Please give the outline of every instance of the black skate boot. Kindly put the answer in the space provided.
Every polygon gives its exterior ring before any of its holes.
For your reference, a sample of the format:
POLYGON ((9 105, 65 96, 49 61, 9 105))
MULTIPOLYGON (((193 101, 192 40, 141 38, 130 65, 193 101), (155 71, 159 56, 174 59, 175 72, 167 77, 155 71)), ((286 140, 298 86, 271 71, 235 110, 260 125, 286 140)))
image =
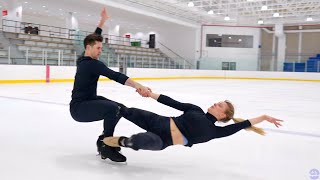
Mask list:
POLYGON ((102 135, 99 136, 96 143, 97 149, 98 154, 100 154, 103 141, 104 137, 103 133, 102 135))
MULTIPOLYGON (((101 152, 101 148, 103 144, 103 139, 105 138, 104 134, 103 134, 99 136, 96 143, 98 155, 99 154, 100 156, 101 152)), ((120 152, 121 150, 121 148, 119 147, 114 148, 116 149, 116 151, 120 152)))
POLYGON ((100 154, 102 159, 107 159, 107 158, 111 160, 111 161, 118 162, 126 162, 126 157, 124 156, 115 149, 117 148, 111 147, 103 143, 103 142, 102 140, 102 145, 100 149, 100 154))
MULTIPOLYGON (((117 123, 121 118, 122 116, 123 118, 123 114, 127 112, 126 111, 127 107, 124 105, 120 103, 114 102, 117 103, 118 107, 116 114, 117 123)), ((97 151, 100 155, 101 153, 101 148, 103 144, 103 140, 105 137, 103 133, 101 133, 103 134, 99 136, 96 143, 97 147, 97 151)), ((121 148, 119 147, 114 148, 119 152, 121 151, 121 148)))

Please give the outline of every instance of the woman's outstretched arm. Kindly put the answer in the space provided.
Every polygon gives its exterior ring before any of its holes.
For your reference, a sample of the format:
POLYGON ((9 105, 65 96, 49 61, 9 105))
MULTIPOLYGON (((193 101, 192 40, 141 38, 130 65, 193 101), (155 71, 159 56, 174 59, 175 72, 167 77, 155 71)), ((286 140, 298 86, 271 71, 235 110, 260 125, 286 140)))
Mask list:
POLYGON ((276 127, 283 126, 279 123, 284 121, 281 120, 267 115, 263 115, 253 118, 249 119, 249 120, 251 124, 252 125, 253 125, 257 124, 266 120, 267 121, 271 123, 275 124, 276 127))
MULTIPOLYGON (((222 127, 215 127, 215 138, 220 138, 232 135, 239 131, 243 129, 247 129, 254 128, 251 130, 258 129, 252 125, 254 125, 257 124, 266 120, 267 121, 276 125, 276 127, 278 127, 282 125, 279 123, 283 121, 267 115, 262 115, 257 117, 248 119, 249 120, 238 119, 240 118, 235 118, 238 122, 234 124, 229 125, 222 127)), ((259 132, 255 131, 256 132, 262 135, 264 135, 264 131, 263 130, 259 130, 259 132)))
POLYGON ((157 94, 152 92, 148 92, 148 97, 150 97, 163 104, 181 111, 188 111, 190 110, 201 111, 203 110, 199 107, 193 104, 189 103, 182 103, 171 98, 171 97, 161 94, 157 94))
POLYGON ((158 99, 160 95, 161 94, 151 93, 150 92, 149 97, 150 97, 154 99, 154 100, 158 100, 158 99))

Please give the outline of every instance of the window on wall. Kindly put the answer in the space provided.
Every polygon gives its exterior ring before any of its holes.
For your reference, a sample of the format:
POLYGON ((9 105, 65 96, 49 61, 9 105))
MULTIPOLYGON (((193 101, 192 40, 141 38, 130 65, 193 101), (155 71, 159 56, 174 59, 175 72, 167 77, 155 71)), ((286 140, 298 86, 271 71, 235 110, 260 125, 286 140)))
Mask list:
POLYGON ((206 46, 209 47, 223 47, 242 48, 253 48, 253 36, 245 35, 225 35, 211 34, 207 34, 206 37, 206 46))

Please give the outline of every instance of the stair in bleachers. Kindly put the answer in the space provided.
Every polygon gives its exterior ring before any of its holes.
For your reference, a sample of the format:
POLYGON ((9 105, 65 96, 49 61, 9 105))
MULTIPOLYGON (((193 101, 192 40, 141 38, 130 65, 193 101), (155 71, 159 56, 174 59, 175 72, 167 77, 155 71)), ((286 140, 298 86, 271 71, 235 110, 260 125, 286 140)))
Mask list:
MULTIPOLYGON (((14 52, 15 55, 20 54, 16 59, 20 59, 20 64, 33 64, 40 65, 44 64, 57 65, 75 65, 75 60, 79 54, 76 54, 77 45, 73 39, 69 39, 58 37, 51 37, 32 34, 16 33, 6 32, 5 35, 16 52, 14 52)), ((111 67, 116 67, 125 62, 127 62, 127 67, 148 68, 177 68, 177 62, 176 62, 164 54, 157 48, 147 48, 127 45, 111 44, 104 44, 106 47, 102 53, 100 59, 111 67)), ((6 54, 2 55, 6 57, 6 54)), ((0 56, 1 58, 1 51, 0 56)))
POLYGON ((160 57, 161 55, 157 50, 157 49, 146 48, 142 47, 128 46, 124 45, 112 44, 107 44, 108 48, 114 49, 116 54, 129 54, 134 55, 149 56, 153 56, 160 57))
POLYGON ((6 50, 0 50, 0 57, 7 57, 8 53, 6 50))
POLYGON ((59 51, 63 51, 67 53, 71 53, 73 49, 71 48, 54 47, 48 46, 38 45, 22 44, 15 44, 17 45, 19 50, 24 51, 28 50, 38 52, 42 52, 44 50, 48 52, 56 52, 58 53, 59 51))
POLYGON ((107 44, 108 52, 103 54, 104 58, 109 60, 111 55, 111 61, 107 62, 109 66, 117 66, 125 61, 127 62, 127 67, 148 68, 176 68, 176 66, 174 62, 169 58, 162 53, 159 49, 155 48, 148 48, 132 46, 125 45, 111 44, 107 44), (110 56, 107 58, 105 57, 110 56))
POLYGON ((5 50, 0 49, 0 64, 7 64, 8 62, 8 52, 5 50))
POLYGON ((22 53, 28 64, 42 64, 46 63, 52 65, 58 65, 59 63, 58 61, 60 56, 60 65, 74 65, 75 57, 75 53, 74 55, 75 49, 72 39, 61 38, 57 37, 51 37, 31 34, 15 33, 11 33, 7 32, 6 35, 9 40, 11 40, 12 44, 16 45, 17 49, 22 53))

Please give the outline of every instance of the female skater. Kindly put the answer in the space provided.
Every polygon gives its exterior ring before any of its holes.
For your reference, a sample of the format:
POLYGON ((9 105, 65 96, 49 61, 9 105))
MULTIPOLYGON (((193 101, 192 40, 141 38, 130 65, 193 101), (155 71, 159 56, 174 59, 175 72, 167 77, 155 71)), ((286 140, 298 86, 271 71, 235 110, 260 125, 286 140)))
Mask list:
POLYGON ((283 121, 267 115, 260 116, 246 120, 234 118, 234 106, 228 101, 222 101, 215 104, 208 108, 208 112, 206 113, 199 107, 192 104, 179 102, 165 95, 161 95, 150 92, 148 96, 163 104, 184 112, 183 114, 177 117, 169 117, 161 116, 151 112, 135 108, 128 108, 124 106, 121 107, 120 112, 122 116, 148 132, 135 134, 128 138, 123 136, 119 137, 107 137, 103 139, 104 144, 114 147, 127 147, 136 150, 142 149, 145 150, 162 150, 171 145, 182 145, 190 147, 194 144, 203 143, 216 138, 222 138, 233 134, 243 129, 251 130, 262 135, 265 134, 263 130, 252 126, 266 120, 277 127, 281 126, 280 122, 283 121), (222 127, 215 126, 215 121, 227 122, 232 118, 236 123, 222 127))

